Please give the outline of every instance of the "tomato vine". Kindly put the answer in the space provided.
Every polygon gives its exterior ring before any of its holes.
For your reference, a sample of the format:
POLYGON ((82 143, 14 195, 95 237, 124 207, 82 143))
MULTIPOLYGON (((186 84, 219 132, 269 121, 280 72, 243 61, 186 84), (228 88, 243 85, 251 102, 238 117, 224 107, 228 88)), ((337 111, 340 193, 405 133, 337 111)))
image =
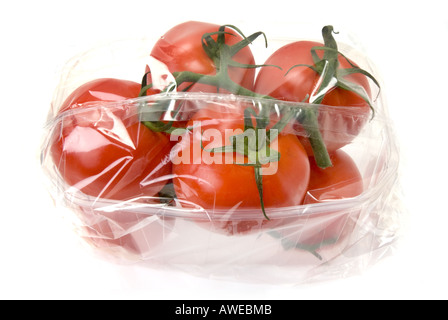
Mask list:
MULTIPOLYGON (((221 88, 233 94, 264 100, 266 105, 270 107, 269 101, 276 100, 276 104, 286 111, 283 116, 273 127, 276 131, 281 132, 287 123, 294 118, 304 127, 317 164, 321 169, 333 166, 327 149, 320 132, 317 115, 318 109, 300 104, 284 104, 269 95, 260 94, 242 86, 231 79, 228 72, 229 67, 246 68, 261 68, 268 67, 281 68, 275 65, 242 64, 232 59, 236 54, 261 36, 265 38, 265 43, 267 47, 267 38, 263 32, 257 32, 247 37, 236 27, 232 25, 223 25, 216 31, 203 34, 201 41, 203 50, 212 61, 216 69, 216 73, 212 75, 188 71, 171 72, 175 82, 166 87, 161 94, 168 94, 174 92, 183 84, 190 84, 181 91, 188 91, 193 84, 199 83, 216 87, 218 93, 221 88), (225 35, 235 36, 233 33, 226 31, 226 27, 232 29, 242 36, 242 40, 232 45, 226 44, 225 35)), ((344 79, 345 76, 355 73, 359 73, 369 78, 379 87, 378 82, 371 74, 355 65, 339 52, 337 44, 333 36, 334 31, 332 26, 325 26, 322 30, 324 46, 316 46, 311 49, 314 65, 297 64, 286 71, 286 76, 293 68, 302 67, 308 67, 320 75, 320 83, 317 89, 309 98, 310 104, 315 105, 321 104, 325 95, 331 87, 337 87, 354 92, 367 102, 373 111, 373 107, 368 95, 362 87, 344 79), (341 69, 338 62, 339 54, 350 63, 351 68, 341 69), (324 51, 322 59, 317 55, 317 50, 324 51)), ((264 216, 268 219, 264 207, 263 196, 262 163, 259 153, 263 147, 264 154, 270 154, 266 162, 279 161, 281 154, 269 148, 271 142, 275 137, 268 132, 261 140, 256 133, 256 146, 248 146, 246 141, 243 149, 237 149, 237 140, 243 139, 254 130, 265 129, 270 120, 270 112, 264 112, 258 115, 252 110, 246 109, 245 114, 245 126, 243 134, 232 137, 234 140, 232 145, 206 151, 215 152, 238 152, 248 157, 254 170, 257 187, 260 197, 260 203, 264 216), (251 117, 255 117, 257 125, 253 127, 251 117)), ((173 121, 165 122, 155 119, 151 121, 144 121, 143 124, 154 131, 172 132, 173 121)), ((153 84, 147 82, 150 71, 144 74, 141 85, 140 96, 145 96, 148 90, 153 89, 153 84)), ((158 106, 161 112, 166 111, 163 106, 158 106)))

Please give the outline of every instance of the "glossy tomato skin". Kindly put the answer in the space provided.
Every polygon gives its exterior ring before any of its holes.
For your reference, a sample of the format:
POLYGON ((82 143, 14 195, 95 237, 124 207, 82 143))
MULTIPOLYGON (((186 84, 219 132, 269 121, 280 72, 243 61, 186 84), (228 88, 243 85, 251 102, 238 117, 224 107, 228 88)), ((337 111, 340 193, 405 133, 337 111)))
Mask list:
POLYGON ((56 126, 51 139, 51 155, 58 170, 66 183, 88 195, 95 197, 119 200, 128 199, 142 195, 155 196, 165 183, 152 184, 149 180, 168 174, 171 169, 170 164, 163 161, 169 156, 170 146, 167 138, 160 133, 156 133, 143 126, 138 120, 136 106, 116 105, 106 104, 107 101, 118 101, 135 97, 139 90, 139 84, 117 79, 98 79, 83 85, 73 92, 66 100, 61 108, 59 121, 56 126))
POLYGON ((310 180, 307 193, 302 204, 308 205, 312 204, 335 203, 334 210, 329 206, 323 209, 322 213, 316 212, 299 218, 292 222, 291 225, 296 225, 300 232, 296 231, 292 234, 287 235, 291 241, 301 244, 311 246, 332 244, 338 242, 343 238, 351 233, 355 225, 359 215, 359 209, 354 206, 349 208, 340 209, 337 205, 337 200, 352 198, 360 195, 363 191, 363 180, 356 164, 348 154, 341 150, 337 150, 331 156, 333 166, 325 169, 319 168, 316 164, 314 158, 310 157, 310 180))
MULTIPOLYGON (((256 183, 254 169, 250 166, 244 166, 232 163, 239 161, 232 153, 223 154, 212 154, 206 150, 212 148, 230 144, 226 138, 203 140, 205 152, 195 153, 201 140, 201 133, 203 137, 207 135, 207 128, 221 132, 225 129, 240 130, 244 129, 242 112, 231 111, 222 113, 202 110, 193 117, 192 121, 201 121, 201 131, 193 134, 179 143, 177 153, 178 157, 188 156, 190 163, 174 163, 173 167, 175 191, 179 200, 199 206, 207 211, 207 215, 200 217, 206 226, 229 235, 255 232, 263 228, 273 227, 283 222, 277 219, 268 220, 264 217, 261 209, 259 193, 256 183), (213 163, 206 159, 212 155, 219 160, 213 163)), ((265 209, 300 205, 303 199, 309 178, 309 165, 306 153, 299 141, 294 135, 280 135, 277 140, 271 143, 271 147, 281 153, 281 159, 270 167, 261 168, 267 173, 270 169, 270 175, 263 175, 263 197, 265 209)), ((242 161, 247 163, 247 157, 242 161)))
MULTIPOLYGON (((190 21, 178 25, 169 30, 160 38, 152 49, 151 56, 165 64, 171 73, 176 72, 188 71, 208 75, 212 75, 216 74, 216 67, 214 63, 204 50, 202 44, 202 36, 207 33, 217 32, 220 26, 213 24, 195 21, 190 21)), ((255 69, 233 67, 229 67, 229 77, 236 83, 248 89, 253 90, 255 74, 255 69)), ((234 61, 244 64, 254 64, 254 58, 249 47, 245 47, 233 56, 234 61)), ((187 90, 193 92, 205 92, 214 93, 218 92, 218 88, 208 85, 197 83, 187 90)), ((242 40, 241 36, 231 29, 227 28, 224 30, 234 35, 225 34, 225 44, 232 45, 242 40)), ((185 89, 189 83, 179 86, 178 91, 185 89)), ((215 40, 218 36, 212 36, 215 40)), ((219 92, 227 92, 220 89, 219 92)))
MULTIPOLYGON (((299 41, 285 45, 272 54, 265 63, 280 66, 283 70, 275 68, 261 68, 256 80, 255 89, 257 93, 268 95, 280 100, 301 102, 302 101, 309 102, 318 89, 321 78, 319 74, 306 66, 298 66, 292 69, 293 66, 300 64, 310 65, 314 64, 311 53, 311 48, 324 45, 322 43, 310 41, 299 41)), ((370 110, 368 103, 355 93, 334 86, 326 93, 321 105, 334 106, 340 108, 319 108, 318 122, 323 139, 330 153, 351 142, 358 134, 369 118, 370 110)), ((367 78, 360 74, 352 74, 344 78, 364 88, 370 97, 371 91, 367 78)), ((313 154, 304 129, 297 123, 295 129, 309 156, 313 154)), ((343 69, 353 67, 340 55, 339 62, 339 68, 343 69)), ((317 50, 318 55, 322 57, 324 52, 317 50)))

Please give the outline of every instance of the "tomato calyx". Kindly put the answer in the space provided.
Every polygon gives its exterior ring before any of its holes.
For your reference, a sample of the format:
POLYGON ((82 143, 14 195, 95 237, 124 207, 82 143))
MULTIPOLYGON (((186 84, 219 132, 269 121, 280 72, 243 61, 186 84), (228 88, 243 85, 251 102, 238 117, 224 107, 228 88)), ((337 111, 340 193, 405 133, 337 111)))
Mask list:
POLYGON ((263 166, 267 166, 270 162, 279 162, 281 153, 271 148, 271 144, 278 136, 278 135, 284 128, 294 117, 297 110, 291 107, 288 108, 281 119, 271 128, 267 129, 270 121, 269 116, 269 112, 270 108, 263 108, 258 115, 253 108, 248 107, 244 111, 244 128, 243 133, 235 135, 229 137, 230 145, 208 149, 205 149, 201 140, 201 149, 210 153, 237 153, 247 158, 247 162, 242 163, 236 162, 234 164, 253 167, 255 177, 255 181, 259 195, 261 209, 265 218, 270 220, 266 213, 263 197, 263 166))
MULTIPOLYGON (((227 71, 228 67, 249 68, 256 68, 270 66, 279 68, 278 66, 270 65, 242 64, 232 59, 238 52, 256 40, 260 36, 264 36, 266 48, 268 44, 266 35, 260 31, 253 34, 248 37, 246 37, 240 29, 233 25, 222 25, 217 32, 205 33, 202 37, 202 47, 211 60, 213 61, 219 75, 227 76, 228 75, 227 71), (225 42, 225 35, 236 36, 232 33, 224 31, 226 27, 230 28, 234 30, 243 37, 243 40, 231 46, 227 45, 225 42), (217 41, 213 39, 212 35, 217 35, 217 41)), ((227 78, 222 80, 227 81, 227 78)))
MULTIPOLYGON (((231 67, 245 68, 274 67, 281 69, 280 67, 273 65, 267 65, 245 64, 238 62, 232 59, 237 53, 261 36, 264 36, 266 47, 267 45, 267 38, 263 32, 257 32, 247 37, 243 34, 241 30, 232 25, 223 25, 216 32, 206 33, 202 36, 202 47, 206 53, 213 62, 217 72, 213 75, 207 75, 188 71, 172 72, 175 81, 161 92, 164 93, 175 91, 177 87, 184 83, 189 83, 193 84, 198 83, 210 85, 216 87, 218 92, 220 88, 224 89, 236 94, 253 96, 255 93, 250 90, 243 87, 231 80, 228 73, 228 68, 231 67), (231 46, 225 43, 225 35, 236 36, 233 33, 225 31, 226 27, 234 29, 244 39, 231 46), (212 38, 217 35, 217 39, 212 38)), ((141 91, 139 96, 145 96, 147 91, 153 87, 152 83, 147 84, 147 75, 151 73, 148 71, 143 78, 141 91)), ((189 86, 182 91, 188 91, 189 86)))
POLYGON ((329 25, 322 28, 322 34, 324 41, 324 46, 316 46, 311 49, 311 53, 314 65, 298 64, 291 67, 286 73, 285 76, 293 69, 299 67, 308 67, 320 75, 319 81, 318 85, 310 97, 310 103, 315 104, 321 104, 326 94, 334 88, 338 87, 345 90, 353 92, 363 99, 369 106, 372 112, 372 119, 375 112, 372 102, 367 92, 363 87, 344 78, 349 75, 358 73, 367 77, 373 81, 376 86, 380 89, 380 84, 369 72, 353 64, 346 56, 339 52, 337 44, 332 34, 338 34, 334 30, 333 26, 329 25), (339 56, 341 56, 350 64, 351 68, 340 68, 339 61, 339 56), (321 59, 316 51, 323 51, 324 53, 321 59))

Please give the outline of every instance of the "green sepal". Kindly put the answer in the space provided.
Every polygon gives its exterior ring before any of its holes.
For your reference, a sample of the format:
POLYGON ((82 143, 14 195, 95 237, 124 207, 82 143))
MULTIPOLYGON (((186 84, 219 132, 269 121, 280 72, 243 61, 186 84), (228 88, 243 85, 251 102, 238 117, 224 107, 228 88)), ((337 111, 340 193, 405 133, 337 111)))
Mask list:
POLYGON ((267 215, 265 210, 263 192, 263 181, 262 170, 261 166, 254 166, 254 170, 256 183, 259 194, 260 199, 260 203, 261 207, 264 217, 268 220, 270 220, 270 219, 267 215))
POLYGON ((141 88, 140 92, 138 96, 140 97, 145 95, 146 91, 151 88, 152 88, 152 86, 145 90, 142 89, 148 86, 147 80, 147 76, 152 73, 151 72, 150 70, 143 75, 141 83, 141 88))
POLYGON ((142 97, 147 95, 146 94, 147 90, 151 89, 153 87, 152 83, 144 86, 143 85, 139 93, 138 97, 142 97))
POLYGON ((292 70, 297 67, 306 67, 316 72, 317 73, 319 73, 319 70, 314 66, 306 64, 299 64, 295 65, 288 69, 288 70, 285 74, 286 77, 288 73, 292 70))
POLYGON ((256 32, 248 37, 244 37, 241 41, 231 46, 230 49, 231 56, 233 56, 245 47, 252 43, 255 40, 262 34, 265 40, 265 46, 267 47, 268 45, 266 35, 262 32, 256 32))
POLYGON ((216 41, 212 38, 212 35, 220 34, 221 32, 217 31, 219 32, 206 33, 203 35, 201 41, 203 49, 210 58, 214 61, 218 57, 219 53, 220 47, 216 41))
POLYGON ((380 93, 381 89, 381 87, 379 83, 374 77, 374 76, 365 70, 358 67, 352 67, 354 68, 350 68, 340 69, 338 71, 338 79, 339 79, 348 75, 354 74, 358 73, 363 75, 367 77, 374 82, 374 83, 378 88, 379 90, 375 99, 377 99, 380 93))
POLYGON ((363 87, 354 83, 344 79, 338 78, 337 81, 337 86, 342 89, 350 91, 356 94, 364 100, 369 106, 372 112, 372 118, 374 117, 375 113, 375 111, 371 102, 370 98, 369 98, 367 93, 363 87))
POLYGON ((231 60, 228 65, 228 66, 242 68, 248 69, 252 69, 264 67, 274 67, 280 70, 284 70, 279 66, 275 65, 261 64, 262 65, 249 64, 244 64, 231 60))
POLYGON ((172 129, 172 126, 173 122, 171 121, 167 123, 166 123, 159 121, 155 122, 149 121, 142 121, 142 124, 149 128, 151 130, 155 132, 167 132, 172 129))

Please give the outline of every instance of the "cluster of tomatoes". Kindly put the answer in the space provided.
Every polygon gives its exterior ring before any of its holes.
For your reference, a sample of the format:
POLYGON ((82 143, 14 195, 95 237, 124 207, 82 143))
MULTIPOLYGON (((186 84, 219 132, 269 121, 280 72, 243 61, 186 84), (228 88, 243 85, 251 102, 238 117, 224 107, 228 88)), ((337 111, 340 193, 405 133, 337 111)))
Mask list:
POLYGON ((359 195, 363 189, 362 177, 350 156, 340 149, 356 137, 371 115, 369 74, 338 52, 333 41, 331 28, 327 28, 325 43, 302 41, 291 43, 275 51, 263 65, 256 65, 249 44, 263 33, 258 33, 246 38, 236 27, 197 22, 187 22, 176 26, 164 34, 155 45, 149 55, 164 64, 176 80, 175 87, 178 92, 232 93, 256 99, 294 102, 315 105, 313 116, 303 120, 297 111, 283 124, 284 113, 272 108, 261 117, 255 109, 243 105, 233 106, 231 102, 205 105, 198 110, 192 107, 186 120, 170 122, 170 130, 153 130, 162 119, 151 124, 140 119, 137 106, 132 110, 132 104, 112 104, 147 95, 163 96, 170 93, 152 85, 151 72, 145 74, 143 83, 119 79, 105 78, 94 80, 84 84, 71 93, 59 109, 60 119, 51 139, 51 156, 61 176, 68 185, 90 196, 104 199, 125 200, 139 198, 157 199, 169 185, 172 189, 173 203, 199 206, 208 212, 205 221, 213 216, 213 212, 224 212, 217 225, 228 234, 244 233, 259 227, 274 226, 280 222, 269 218, 269 209, 330 201, 359 195), (234 142, 225 135, 224 130, 237 130, 244 135, 248 128, 278 129, 278 134, 256 141, 254 163, 247 165, 252 154, 247 146, 238 151, 234 142), (210 156, 234 157, 239 153, 247 163, 205 161, 206 153, 210 156), (270 153, 279 155, 275 161, 260 163, 258 154, 262 144, 270 153), (222 134, 223 139, 205 139, 203 134, 207 128, 222 134), (232 213, 246 209, 246 218, 232 221, 232 213), (325 166, 318 164, 316 150, 328 159, 325 166), (172 137, 173 128, 184 128, 183 136, 172 137), (263 175, 269 165, 275 165, 275 173, 263 175), (199 135, 192 132, 199 122, 202 128, 199 135), (186 152, 190 161, 174 161, 182 158, 186 152), (320 105, 330 106, 325 109, 319 113, 320 105), (198 144, 200 153, 192 151, 198 144), (320 144, 324 146, 323 150, 315 146, 320 144), (314 134, 314 142, 309 138, 314 134))

